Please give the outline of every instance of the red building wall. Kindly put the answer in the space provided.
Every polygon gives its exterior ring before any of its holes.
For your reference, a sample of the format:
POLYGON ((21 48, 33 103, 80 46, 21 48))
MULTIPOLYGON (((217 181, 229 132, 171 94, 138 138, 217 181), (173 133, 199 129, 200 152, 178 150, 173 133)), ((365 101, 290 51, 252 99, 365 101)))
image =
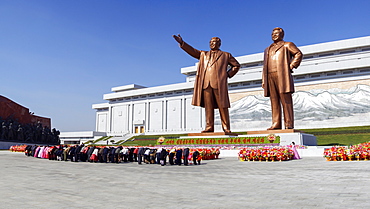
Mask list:
POLYGON ((39 120, 42 124, 42 125, 51 128, 51 119, 49 118, 39 116, 31 114, 30 113, 29 109, 20 105, 9 99, 5 97, 0 95, 0 117, 3 119, 9 119, 18 120, 19 123, 23 124, 38 123, 39 120))

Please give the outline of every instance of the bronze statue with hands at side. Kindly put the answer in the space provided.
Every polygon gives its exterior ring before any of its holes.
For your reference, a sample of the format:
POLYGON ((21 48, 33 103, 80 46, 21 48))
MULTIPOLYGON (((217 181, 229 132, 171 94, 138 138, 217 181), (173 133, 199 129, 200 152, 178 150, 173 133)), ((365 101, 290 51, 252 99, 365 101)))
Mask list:
POLYGON ((295 92, 292 74, 294 68, 298 68, 302 60, 303 53, 298 49, 294 43, 290 42, 286 42, 283 40, 284 34, 284 30, 281 28, 274 28, 271 35, 273 42, 264 52, 264 63, 262 77, 262 86, 264 90, 264 97, 270 97, 272 114, 272 126, 268 130, 282 129, 282 122, 281 105, 283 108, 285 129, 294 129, 294 119, 292 95, 295 92))
POLYGON ((238 61, 229 53, 220 50, 221 43, 221 39, 217 37, 212 38, 209 43, 210 51, 204 51, 195 49, 184 41, 183 40, 179 33, 178 35, 173 35, 173 37, 179 44, 181 48, 191 56, 199 60, 194 87, 193 99, 192 100, 192 105, 204 107, 206 116, 206 128, 201 133, 214 132, 214 109, 219 109, 221 120, 223 130, 225 134, 231 134, 230 127, 229 110, 230 104, 228 92, 228 84, 227 79, 233 77, 238 72, 240 65, 238 61), (231 66, 230 70, 227 66, 231 66))

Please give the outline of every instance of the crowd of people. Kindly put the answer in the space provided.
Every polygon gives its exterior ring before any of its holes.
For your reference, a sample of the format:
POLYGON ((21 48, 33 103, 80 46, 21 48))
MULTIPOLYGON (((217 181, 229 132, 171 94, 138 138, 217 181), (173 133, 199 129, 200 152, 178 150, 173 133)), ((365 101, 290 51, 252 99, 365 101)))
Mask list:
POLYGON ((213 148, 200 148, 178 147, 166 148, 168 147, 135 147, 113 146, 86 146, 83 144, 70 146, 64 145, 48 146, 28 145, 24 145, 23 149, 18 146, 11 147, 11 150, 16 151, 20 151, 24 150, 26 156, 41 158, 60 161, 106 163, 121 163, 136 162, 139 164, 159 164, 163 166, 166 165, 184 165, 186 166, 190 164, 196 165, 200 165, 202 160, 217 159, 219 154, 219 149, 213 148))
POLYGON ((51 130, 48 126, 44 126, 40 123, 34 124, 22 124, 14 120, 9 120, 11 119, 4 120, 0 118, 0 140, 12 141, 23 142, 33 143, 48 144, 60 144, 60 140, 59 138, 60 132, 54 128, 51 130))

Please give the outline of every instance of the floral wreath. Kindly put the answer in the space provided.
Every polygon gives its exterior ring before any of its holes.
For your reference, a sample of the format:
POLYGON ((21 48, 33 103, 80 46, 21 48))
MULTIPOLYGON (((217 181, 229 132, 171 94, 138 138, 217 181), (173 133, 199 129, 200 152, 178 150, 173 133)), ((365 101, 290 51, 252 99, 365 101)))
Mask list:
POLYGON ((270 142, 271 143, 275 141, 276 139, 276 135, 274 134, 269 134, 267 137, 270 142))

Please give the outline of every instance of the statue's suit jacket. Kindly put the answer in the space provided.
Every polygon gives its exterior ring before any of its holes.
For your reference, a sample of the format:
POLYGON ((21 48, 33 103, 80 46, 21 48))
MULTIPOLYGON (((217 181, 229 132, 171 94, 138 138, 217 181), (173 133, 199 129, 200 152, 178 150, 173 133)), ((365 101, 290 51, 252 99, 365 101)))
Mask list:
MULTIPOLYGON (((290 63, 295 69, 299 66, 302 60, 302 54, 300 50, 296 47, 294 43, 281 41, 276 48, 276 54, 278 62, 277 65, 278 82, 280 93, 295 93, 293 78, 291 73, 293 69, 290 69, 290 63)), ((264 54, 264 63, 262 77, 262 86, 264 90, 264 96, 269 98, 270 94, 268 84, 268 59, 270 58, 269 54, 271 45, 265 49, 264 54)))
POLYGON ((230 104, 228 92, 228 86, 227 79, 232 77, 239 71, 240 65, 238 61, 229 53, 218 50, 216 57, 212 61, 212 63, 209 63, 210 59, 210 51, 202 51, 195 49, 186 43, 184 41, 183 44, 179 46, 190 55, 195 58, 199 60, 199 62, 195 80, 193 97, 192 101, 192 105, 204 107, 203 92, 203 83, 205 79, 205 73, 208 68, 212 68, 211 70, 215 72, 210 79, 210 84, 212 88, 217 87, 219 94, 219 100, 220 107, 216 104, 214 104, 215 108, 229 108, 230 104), (232 66, 232 69, 227 70, 228 65, 232 66))

